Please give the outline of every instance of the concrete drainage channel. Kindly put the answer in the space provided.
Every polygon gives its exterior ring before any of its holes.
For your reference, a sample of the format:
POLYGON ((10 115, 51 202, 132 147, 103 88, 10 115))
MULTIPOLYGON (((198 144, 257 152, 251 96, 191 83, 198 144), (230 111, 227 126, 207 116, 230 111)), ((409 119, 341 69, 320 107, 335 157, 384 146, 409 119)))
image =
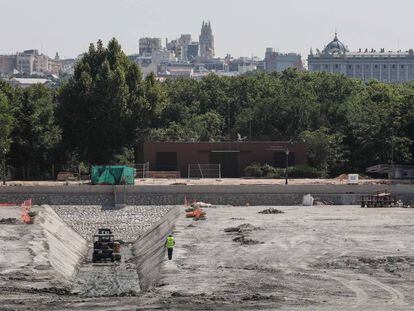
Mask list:
POLYGON ((48 246, 49 252, 48 257, 51 265, 56 273, 56 278, 67 291, 73 294, 88 297, 134 295, 149 288, 158 279, 164 255, 164 246, 165 236, 172 231, 179 214, 179 206, 127 206, 122 209, 113 210, 95 206, 53 206, 43 205, 35 222, 42 227, 48 246), (97 228, 109 228, 113 230, 115 238, 122 241, 122 259, 120 263, 104 265, 92 265, 91 260, 93 234, 97 232, 97 228))

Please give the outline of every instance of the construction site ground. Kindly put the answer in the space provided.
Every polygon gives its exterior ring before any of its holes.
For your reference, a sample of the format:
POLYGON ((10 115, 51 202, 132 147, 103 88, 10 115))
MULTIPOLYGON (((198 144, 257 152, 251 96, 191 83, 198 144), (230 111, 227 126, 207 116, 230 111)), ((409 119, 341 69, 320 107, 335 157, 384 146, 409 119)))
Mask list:
MULTIPOLYGON (((285 179, 262 179, 240 178, 208 178, 198 179, 176 178, 148 178, 144 179, 135 179, 135 185, 190 185, 188 186, 195 185, 285 185, 285 179)), ((83 181, 64 181, 66 182, 58 181, 8 181, 6 185, 13 186, 60 186, 69 185, 90 184, 90 180, 85 180, 83 181)), ((289 185, 346 185, 348 182, 347 178, 334 178, 332 179, 289 179, 289 185)), ((411 180, 405 180, 393 181, 385 179, 367 179, 359 178, 359 184, 379 184, 388 185, 394 183, 411 183, 411 180)))
MULTIPOLYGON (((51 267, 44 264, 44 241, 35 241, 37 228, 9 223, 0 224, 0 244, 2 248, 0 255, 0 309, 7 310, 239 310, 411 310, 414 303, 414 216, 414 209, 365 209, 355 206, 325 206, 297 207, 276 207, 284 213, 272 214, 260 214, 266 207, 219 207, 206 209, 207 218, 204 222, 185 218, 184 206, 175 231, 176 244, 173 261, 164 261, 160 279, 152 290, 133 296, 88 298, 57 290, 44 291, 34 287, 34 283, 49 282, 47 274, 51 267), (13 286, 14 282, 23 282, 27 290, 13 286), (32 285, 28 277, 38 277, 32 285)), ((0 213, 0 218, 16 217, 9 208, 4 208, 0 213)))

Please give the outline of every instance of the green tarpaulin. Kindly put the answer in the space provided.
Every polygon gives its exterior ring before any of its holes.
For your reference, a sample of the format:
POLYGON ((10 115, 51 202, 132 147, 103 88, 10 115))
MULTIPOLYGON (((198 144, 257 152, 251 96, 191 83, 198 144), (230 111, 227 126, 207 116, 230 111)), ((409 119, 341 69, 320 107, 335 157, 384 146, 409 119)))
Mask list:
POLYGON ((91 177, 92 184, 111 185, 120 185, 124 184, 129 185, 134 185, 134 168, 126 166, 92 166, 91 177))

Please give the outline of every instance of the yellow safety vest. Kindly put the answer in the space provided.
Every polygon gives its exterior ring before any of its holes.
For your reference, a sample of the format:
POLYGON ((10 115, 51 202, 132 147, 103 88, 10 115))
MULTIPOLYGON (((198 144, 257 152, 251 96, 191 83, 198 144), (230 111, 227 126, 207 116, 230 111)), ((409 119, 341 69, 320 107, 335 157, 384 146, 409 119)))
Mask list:
POLYGON ((168 248, 174 248, 175 243, 174 238, 175 237, 167 237, 166 246, 168 248))

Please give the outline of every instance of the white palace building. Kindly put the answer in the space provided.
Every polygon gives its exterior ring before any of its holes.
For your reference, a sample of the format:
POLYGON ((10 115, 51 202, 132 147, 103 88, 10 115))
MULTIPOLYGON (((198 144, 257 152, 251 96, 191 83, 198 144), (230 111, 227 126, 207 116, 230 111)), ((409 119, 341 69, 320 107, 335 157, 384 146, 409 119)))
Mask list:
POLYGON ((408 51, 386 52, 384 48, 379 51, 366 49, 355 52, 350 52, 347 47, 338 38, 336 33, 333 41, 328 44, 322 51, 317 50, 315 54, 312 49, 308 58, 308 67, 310 71, 321 71, 333 73, 341 73, 348 77, 356 78, 366 80, 375 79, 382 82, 399 83, 414 80, 414 52, 412 48, 408 51))

